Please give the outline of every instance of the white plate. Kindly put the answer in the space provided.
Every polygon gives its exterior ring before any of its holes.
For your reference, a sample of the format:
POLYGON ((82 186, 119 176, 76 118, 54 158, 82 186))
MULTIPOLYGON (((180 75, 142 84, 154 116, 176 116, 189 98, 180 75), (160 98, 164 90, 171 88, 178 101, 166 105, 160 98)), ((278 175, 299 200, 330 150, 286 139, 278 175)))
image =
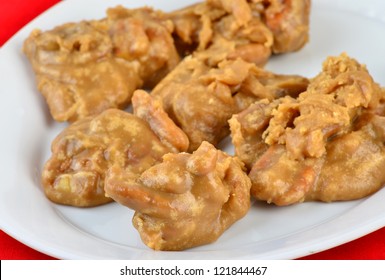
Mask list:
MULTIPOLYGON (((155 252, 144 246, 131 224, 132 211, 120 205, 113 204, 87 209, 80 209, 55 205, 45 199, 39 180, 42 167, 50 154, 49 149, 51 140, 66 125, 53 122, 48 114, 44 100, 36 90, 33 73, 27 60, 21 52, 23 41, 34 28, 50 29, 55 26, 70 21, 101 18, 107 6, 115 6, 119 1, 71 1, 61 2, 27 25, 0 50, 0 90, 2 98, 0 105, 1 153, 0 223, 1 229, 31 247, 55 257, 65 259, 252 259, 286 259, 299 257, 329 248, 362 236, 385 225, 385 189, 367 198, 356 201, 335 203, 308 203, 287 207, 268 206, 262 203, 255 203, 246 217, 233 226, 215 243, 182 252, 155 252)), ((273 57, 266 68, 277 72, 301 74, 310 77, 320 72, 322 61, 329 55, 337 55, 344 51, 366 64, 377 82, 385 86, 385 64, 384 60, 385 38, 385 2, 381 0, 372 1, 330 0, 313 1, 311 20, 311 42, 300 52, 273 57)), ((169 1, 121 1, 126 7, 148 4, 166 10, 171 10, 195 1, 169 1)))

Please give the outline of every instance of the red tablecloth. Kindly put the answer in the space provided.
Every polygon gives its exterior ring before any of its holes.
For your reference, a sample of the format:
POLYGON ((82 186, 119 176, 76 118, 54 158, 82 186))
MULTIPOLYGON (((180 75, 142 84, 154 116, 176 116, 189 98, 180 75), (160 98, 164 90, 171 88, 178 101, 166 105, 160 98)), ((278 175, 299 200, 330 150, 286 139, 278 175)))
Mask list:
MULTIPOLYGON (((14 34, 27 23, 35 17, 59 1, 60 0, 36 0, 32 1, 18 0, 13 0, 9 1, 0 1, 0 47, 14 34)), ((332 249, 303 258, 308 260, 313 259, 385 259, 385 227, 356 240, 332 249)), ((53 258, 34 250, 17 241, 2 231, 0 231, 0 259, 51 259, 53 258)))

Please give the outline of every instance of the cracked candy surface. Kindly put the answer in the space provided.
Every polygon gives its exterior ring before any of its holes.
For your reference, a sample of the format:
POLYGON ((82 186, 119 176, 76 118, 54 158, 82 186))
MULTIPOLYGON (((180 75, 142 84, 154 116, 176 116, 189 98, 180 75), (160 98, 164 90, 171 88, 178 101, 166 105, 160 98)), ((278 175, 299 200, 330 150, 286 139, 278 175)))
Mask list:
POLYGON ((307 90, 296 98, 286 97, 271 102, 261 101, 250 106, 247 110, 233 117, 230 122, 237 155, 244 160, 250 171, 249 175, 252 181, 251 194, 257 198, 280 205, 285 205, 310 200, 332 201, 356 199, 369 195, 383 186, 385 178, 380 171, 385 167, 384 130, 385 120, 381 111, 384 91, 375 83, 365 67, 343 53, 337 57, 330 57, 324 62, 322 72, 311 81, 307 90))

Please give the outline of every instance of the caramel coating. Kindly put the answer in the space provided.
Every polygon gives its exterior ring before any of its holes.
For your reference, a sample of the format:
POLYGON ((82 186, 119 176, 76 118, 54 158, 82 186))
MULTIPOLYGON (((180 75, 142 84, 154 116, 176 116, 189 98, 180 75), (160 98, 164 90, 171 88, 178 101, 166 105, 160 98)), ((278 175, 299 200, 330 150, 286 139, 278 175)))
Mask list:
POLYGON ((263 2, 267 5, 263 15, 264 21, 268 28, 273 32, 274 42, 272 49, 272 53, 285 53, 299 50, 309 41, 309 21, 311 2, 310 0, 268 0, 263 2))
POLYGON ((189 137, 190 145, 189 151, 195 151, 203 141, 207 141, 215 145, 229 134, 228 121, 232 115, 241 111, 255 101, 266 98, 270 100, 285 95, 291 95, 295 96, 306 89, 309 81, 305 78, 294 75, 279 75, 271 73, 241 59, 231 60, 224 60, 214 67, 208 65, 194 55, 187 57, 154 88, 151 94, 162 101, 165 110, 174 121, 189 137))
POLYGON ((139 74, 144 83, 142 87, 151 88, 154 86, 169 72, 179 63, 180 59, 174 44, 174 41, 171 34, 174 29, 173 21, 168 20, 164 12, 147 7, 135 9, 127 9, 120 6, 107 9, 107 19, 101 21, 102 25, 107 25, 110 36, 114 46, 114 50, 113 54, 118 57, 134 63, 139 64, 139 74))
POLYGON ((179 63, 179 56, 175 48, 171 34, 173 26, 171 21, 163 19, 163 13, 147 8, 130 10, 119 7, 107 10, 107 17, 101 20, 85 21, 64 24, 47 31, 34 30, 24 43, 24 52, 30 61, 36 76, 38 89, 45 98, 52 116, 57 121, 72 121, 97 114, 109 108, 123 108, 128 105, 135 89, 144 86, 152 86, 179 63))
POLYGON ((241 58, 246 61, 261 65, 265 64, 272 53, 284 53, 298 50, 303 47, 308 40, 309 26, 310 0, 294 0, 286 1, 270 0, 266 1, 228 0, 207 0, 207 1, 193 5, 171 13, 167 15, 175 24, 174 35, 179 52, 185 54, 204 51, 210 54, 205 57, 222 56, 222 59, 232 59, 241 58))
POLYGON ((323 63, 323 71, 311 81, 307 90, 296 98, 286 97, 270 102, 266 100, 255 103, 242 113, 234 116, 230 123, 236 153, 251 170, 249 176, 252 182, 251 194, 258 199, 281 205, 287 205, 304 201, 318 200, 323 201, 350 200, 364 197, 380 189, 385 184, 385 175, 382 171, 385 167, 385 155, 384 138, 385 121, 383 110, 384 91, 375 83, 365 67, 343 53, 337 57, 330 57, 323 63))
POLYGON ((258 65, 264 65, 267 61, 271 54, 271 48, 273 44, 273 36, 271 32, 262 21, 259 15, 254 15, 250 5, 244 0, 235 2, 222 0, 218 1, 207 0, 205 2, 196 4, 168 14, 167 16, 174 22, 175 28, 174 35, 179 52, 185 55, 197 52, 210 59, 212 56, 221 57, 221 60, 241 58, 246 61, 254 63, 258 65))
POLYGON ((161 163, 156 164, 140 174, 133 174, 130 170, 126 170, 115 165, 108 172, 105 187, 106 193, 116 201, 136 211, 133 219, 133 223, 145 244, 154 250, 181 250, 213 242, 228 228, 247 213, 250 206, 250 180, 243 170, 243 165, 237 158, 231 157, 215 148, 207 142, 203 142, 199 148, 192 154, 182 153, 164 155, 161 163))
POLYGON ((142 91, 135 91, 133 99, 133 105, 136 111, 144 111, 149 115, 143 120, 140 114, 135 115, 116 109, 109 109, 94 117, 88 117, 73 123, 56 137, 51 146, 52 155, 45 165, 42 174, 42 182, 46 196, 55 203, 81 207, 94 206, 112 201, 112 199, 105 196, 104 187, 105 172, 113 165, 120 166, 139 174, 161 160, 165 153, 184 151, 188 148, 188 139, 181 130, 172 122, 161 108, 160 104, 150 98, 148 94, 142 91), (171 140, 163 138, 166 133, 171 140))

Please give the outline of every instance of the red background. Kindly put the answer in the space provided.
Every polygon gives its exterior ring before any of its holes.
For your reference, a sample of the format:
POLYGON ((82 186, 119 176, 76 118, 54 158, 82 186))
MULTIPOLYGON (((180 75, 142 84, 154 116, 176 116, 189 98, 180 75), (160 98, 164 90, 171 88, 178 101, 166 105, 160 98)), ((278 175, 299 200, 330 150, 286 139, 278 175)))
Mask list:
MULTIPOLYGON (((6 1, 0 0, 0 47, 13 35, 26 24, 41 13, 58 2, 60 0, 33 0, 35 1, 15 0, 6 1)), ((385 227, 349 243, 319 253, 302 258, 307 260, 316 259, 323 259, 327 260, 344 259, 350 260, 355 259, 366 259, 370 260, 377 259, 385 259, 385 227)), ((53 258, 32 249, 14 239, 1 230, 0 233, 0 260, 13 259, 22 259, 26 260, 33 259, 41 259, 45 260, 53 258)))

